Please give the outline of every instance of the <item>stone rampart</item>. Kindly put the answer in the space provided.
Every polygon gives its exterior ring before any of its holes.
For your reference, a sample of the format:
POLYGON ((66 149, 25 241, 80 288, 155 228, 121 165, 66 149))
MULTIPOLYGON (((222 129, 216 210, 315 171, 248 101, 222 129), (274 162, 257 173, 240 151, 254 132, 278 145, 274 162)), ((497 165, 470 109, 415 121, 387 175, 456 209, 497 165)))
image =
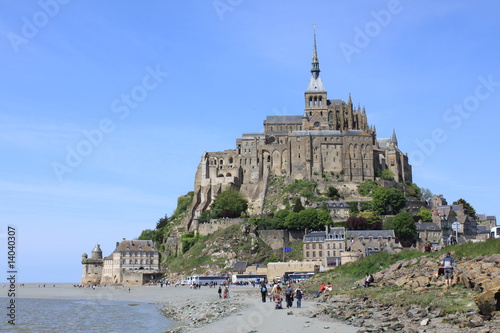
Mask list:
POLYGON ((243 219, 239 218, 235 218, 231 219, 227 218, 229 219, 213 219, 208 222, 200 222, 198 225, 198 233, 203 236, 205 236, 213 233, 218 230, 227 228, 228 227, 234 225, 239 224, 243 222, 243 219))

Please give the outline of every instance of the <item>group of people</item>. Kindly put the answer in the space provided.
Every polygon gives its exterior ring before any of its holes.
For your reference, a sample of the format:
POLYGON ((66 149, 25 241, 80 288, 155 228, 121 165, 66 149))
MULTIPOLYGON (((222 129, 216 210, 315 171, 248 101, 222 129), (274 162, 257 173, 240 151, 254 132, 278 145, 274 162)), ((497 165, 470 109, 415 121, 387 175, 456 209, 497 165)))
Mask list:
MULTIPOLYGON (((303 292, 299 284, 294 290, 290 281, 285 288, 282 288, 278 282, 274 284, 270 292, 268 292, 268 288, 265 281, 261 281, 259 285, 262 299, 262 302, 266 302, 268 296, 275 302, 275 308, 279 309, 284 307, 282 305, 284 295, 287 309, 293 307, 293 301, 296 300, 297 308, 301 308, 301 303, 303 296, 303 292)), ((454 260, 448 251, 440 263, 440 271, 439 275, 444 275, 446 285, 448 288, 452 286, 454 260)), ((315 296, 315 297, 319 297, 323 292, 332 290, 332 286, 329 281, 327 285, 323 282, 315 296)), ((362 287, 368 287, 375 282, 372 274, 366 273, 362 287)), ((219 288, 219 296, 221 292, 219 288)))
POLYGON ((221 285, 220 286, 219 284, 218 291, 219 298, 229 298, 229 288, 228 284, 225 284, 223 289, 221 285))
POLYGON ((276 309, 283 309, 283 296, 285 297, 286 307, 289 308, 293 307, 294 299, 297 303, 297 308, 301 308, 301 303, 303 295, 303 292, 299 284, 294 290, 290 281, 284 289, 276 282, 269 293, 265 282, 263 280, 260 284, 260 288, 262 300, 262 302, 266 302, 268 296, 274 301, 276 309))
POLYGON ((332 290, 332 286, 330 282, 327 283, 329 284, 325 284, 324 281, 320 286, 320 287, 315 297, 319 297, 322 293, 326 291, 330 291, 332 290))

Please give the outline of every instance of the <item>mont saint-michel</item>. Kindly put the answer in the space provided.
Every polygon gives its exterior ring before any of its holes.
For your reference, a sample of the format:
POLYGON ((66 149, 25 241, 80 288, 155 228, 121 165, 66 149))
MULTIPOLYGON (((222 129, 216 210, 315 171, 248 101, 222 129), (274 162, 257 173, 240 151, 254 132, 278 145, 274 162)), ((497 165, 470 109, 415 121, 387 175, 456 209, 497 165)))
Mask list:
POLYGON ((389 138, 377 138, 376 128, 369 123, 366 110, 353 102, 350 93, 347 101, 340 99, 328 99, 327 91, 321 77, 315 34, 313 48, 311 76, 304 94, 304 113, 299 115, 268 116, 264 121, 264 133, 245 133, 236 140, 236 148, 218 152, 207 152, 203 154, 196 174, 194 190, 194 199, 187 225, 188 230, 192 230, 192 221, 208 208, 217 195, 229 187, 235 187, 250 200, 249 214, 263 214, 263 201, 266 194, 270 175, 283 175, 290 181, 300 179, 320 182, 324 180, 324 175, 339 176, 347 183, 359 183, 369 180, 374 180, 384 170, 390 170, 397 182, 412 182, 412 170, 407 157, 399 148, 395 130, 389 138))

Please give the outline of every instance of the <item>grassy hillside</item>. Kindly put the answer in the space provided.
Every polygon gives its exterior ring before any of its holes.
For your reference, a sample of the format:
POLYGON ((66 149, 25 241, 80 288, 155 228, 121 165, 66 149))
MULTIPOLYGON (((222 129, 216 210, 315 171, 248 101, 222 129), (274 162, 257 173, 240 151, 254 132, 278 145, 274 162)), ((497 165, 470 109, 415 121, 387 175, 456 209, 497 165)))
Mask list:
MULTIPOLYGON (((355 297, 367 297, 382 304, 398 305, 402 306, 414 305, 422 307, 432 307, 441 309, 442 313, 451 313, 477 309, 472 298, 480 292, 463 288, 459 285, 454 286, 451 292, 444 297, 444 289, 431 287, 418 291, 409 291, 400 287, 362 288, 356 288, 367 272, 374 274, 398 262, 416 258, 415 267, 419 262, 419 258, 438 262, 446 252, 451 252, 456 261, 463 261, 482 256, 489 256, 500 253, 500 239, 492 239, 485 242, 449 246, 438 252, 424 253, 414 250, 403 251, 397 254, 379 253, 352 263, 345 264, 327 272, 319 274, 301 283, 304 289, 311 293, 316 291, 321 282, 332 282, 333 292, 337 294, 345 294, 355 297)), ((411 274, 412 266, 404 268, 411 274)))

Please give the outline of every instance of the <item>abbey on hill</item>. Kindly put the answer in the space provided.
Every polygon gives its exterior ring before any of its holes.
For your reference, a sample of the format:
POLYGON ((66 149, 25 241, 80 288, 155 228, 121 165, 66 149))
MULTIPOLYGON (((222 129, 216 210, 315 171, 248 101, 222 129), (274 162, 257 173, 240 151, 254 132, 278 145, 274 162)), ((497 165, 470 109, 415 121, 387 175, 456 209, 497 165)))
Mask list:
POLYGON ((316 35, 314 35, 314 47, 312 61, 311 78, 304 94, 305 106, 303 115, 277 116, 268 116, 264 122, 264 133, 245 133, 236 140, 236 148, 219 152, 204 152, 196 173, 193 203, 187 224, 188 230, 193 230, 192 221, 209 207, 216 195, 229 187, 237 187, 249 200, 249 214, 262 214, 262 207, 268 184, 269 178, 272 174, 286 176, 290 181, 297 179, 320 181, 323 174, 342 175, 345 182, 357 183, 373 179, 384 169, 392 170, 397 182, 412 181, 412 171, 408 161, 408 157, 399 150, 395 131, 391 138, 377 139, 375 127, 369 125, 365 109, 355 108, 350 95, 347 102, 341 99, 328 99, 326 90, 321 79, 316 46, 316 35))

